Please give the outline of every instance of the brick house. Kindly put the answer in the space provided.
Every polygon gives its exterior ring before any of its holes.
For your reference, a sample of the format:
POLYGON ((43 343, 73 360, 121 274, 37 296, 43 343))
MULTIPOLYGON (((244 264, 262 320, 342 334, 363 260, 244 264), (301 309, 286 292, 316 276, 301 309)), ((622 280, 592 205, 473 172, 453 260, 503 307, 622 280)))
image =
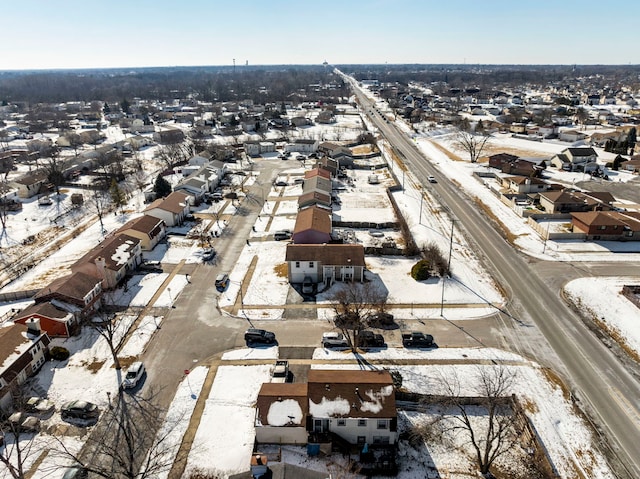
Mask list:
POLYGON ((297 244, 316 244, 329 243, 331 240, 332 224, 332 214, 330 210, 316 206, 310 206, 299 211, 297 217, 292 237, 292 241, 297 244))
POLYGON ((640 240, 640 212, 599 211, 584 212, 572 213, 572 227, 574 232, 586 233, 586 240, 600 240, 604 241, 609 240, 632 241, 640 240))

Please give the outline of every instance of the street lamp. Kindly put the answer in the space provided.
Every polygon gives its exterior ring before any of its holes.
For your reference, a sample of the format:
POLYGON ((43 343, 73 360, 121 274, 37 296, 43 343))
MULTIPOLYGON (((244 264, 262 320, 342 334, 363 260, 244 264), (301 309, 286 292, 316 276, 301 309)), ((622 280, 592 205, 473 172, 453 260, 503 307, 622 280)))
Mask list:
POLYGON ((109 391, 106 392, 108 400, 108 405, 109 409, 112 409, 111 398, 111 392, 109 391))

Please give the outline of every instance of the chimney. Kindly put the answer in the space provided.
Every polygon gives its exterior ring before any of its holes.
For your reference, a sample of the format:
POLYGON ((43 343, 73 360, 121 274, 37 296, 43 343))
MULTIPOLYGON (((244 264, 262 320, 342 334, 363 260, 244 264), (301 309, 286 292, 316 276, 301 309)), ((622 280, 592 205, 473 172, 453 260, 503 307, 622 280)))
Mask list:
POLYGON ((38 337, 41 333, 40 325, 40 321, 39 318, 35 317, 30 317, 26 322, 27 329, 27 333, 29 334, 38 335, 38 337))
POLYGON ((106 279, 106 275, 105 271, 106 267, 106 261, 104 257, 96 257, 95 262, 99 276, 104 279, 106 279))

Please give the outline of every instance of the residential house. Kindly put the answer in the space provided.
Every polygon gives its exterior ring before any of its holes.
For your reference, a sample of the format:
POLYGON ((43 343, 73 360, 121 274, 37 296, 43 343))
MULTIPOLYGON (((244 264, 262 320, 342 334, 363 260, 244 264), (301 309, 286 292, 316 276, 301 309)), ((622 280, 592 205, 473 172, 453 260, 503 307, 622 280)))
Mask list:
POLYGON ((18 313, 13 319, 14 323, 26 325, 35 321, 39 321, 41 329, 51 337, 68 337, 77 333, 80 329, 79 320, 74 314, 69 311, 59 307, 48 301, 33 304, 18 313))
POLYGON ((579 232, 586 233, 586 240, 608 240, 635 241, 640 240, 640 212, 598 211, 572 213, 572 227, 574 232, 579 232))
POLYGON ((544 211, 554 214, 561 213, 610 210, 615 199, 609 192, 580 192, 566 189, 559 191, 549 191, 541 192, 539 196, 540 206, 544 211))
POLYGON ((315 166, 329 171, 334 178, 337 174, 339 169, 339 165, 337 160, 333 158, 326 156, 321 157, 323 158, 318 159, 315 166))
POLYGON ((150 251, 165 237, 166 233, 165 224, 163 220, 153 216, 145 214, 137 218, 130 220, 117 230, 118 233, 124 233, 130 236, 137 238, 141 241, 141 249, 144 251, 150 251))
POLYGON ((143 212, 146 214, 163 220, 168 227, 172 227, 181 224, 184 220, 185 216, 189 213, 191 202, 191 198, 189 194, 179 191, 174 191, 165 198, 158 199, 152 202, 143 212))
POLYGON ((365 445, 394 445, 397 441, 397 416, 393 380, 388 370, 333 370, 311 369, 308 373, 308 410, 307 429, 309 433, 316 434, 333 433, 352 444, 365 445))
POLYGON ((35 303, 54 302, 55 306, 74 313, 76 319, 80 319, 90 315, 100 307, 102 295, 102 280, 82 272, 78 271, 59 278, 52 281, 44 288, 39 291, 34 297, 35 303))
POLYGON ((153 141, 152 138, 145 136, 137 135, 133 137, 127 138, 127 140, 131 146, 135 150, 139 150, 145 147, 153 145, 153 141))
POLYGON ((336 281, 363 281, 365 268, 364 247, 360 244, 287 244, 285 260, 288 265, 288 279, 291 284, 302 283, 306 276, 310 277, 314 283, 324 283, 329 285, 336 281))
POLYGON ((9 186, 16 189, 19 197, 24 199, 32 197, 40 193, 42 188, 47 182, 47 175, 43 172, 35 172, 23 176, 20 178, 9 182, 9 186))
POLYGON ((7 411, 10 407, 12 398, 10 393, 14 387, 23 383, 40 369, 45 362, 50 339, 46 332, 41 331, 36 320, 28 325, 18 324, 0 327, 0 409, 7 411))
POLYGON ((501 170, 504 173, 511 175, 515 175, 531 177, 538 177, 544 169, 544 165, 545 161, 543 159, 535 158, 517 158, 517 159, 503 164, 501 170))
POLYGON ((306 444, 307 440, 306 422, 308 415, 308 383, 264 383, 259 392, 256 404, 255 433, 257 443, 306 444))
POLYGON ((507 153, 498 153, 488 157, 488 162, 490 167, 496 168, 502 170, 503 165, 507 164, 518 159, 518 156, 507 153))
POLYGON ((303 139, 296 139, 292 141, 294 142, 287 143, 284 148, 285 152, 297 152, 305 154, 310 154, 316 152, 319 144, 317 140, 303 139))
POLYGON ((126 276, 132 273, 142 261, 141 240, 120 232, 103 241, 87 253, 70 267, 73 273, 80 272, 101 280, 103 289, 112 289, 122 282, 126 276))
POLYGON ((183 192, 193 197, 196 204, 203 200, 205 194, 209 191, 209 183, 204 177, 196 172, 181 180, 174 187, 174 191, 183 192))
POLYGON ((296 127, 300 127, 312 125, 312 123, 311 119, 306 117, 301 116, 298 116, 291 118, 290 123, 296 127))
POLYGON ((522 176, 510 176, 502 178, 502 186, 506 188, 511 192, 516 193, 525 194, 541 192, 546 190, 548 185, 545 181, 538 178, 534 178, 522 176))
POLYGON ((594 171, 598 169, 597 161, 598 155, 592 147, 581 147, 579 148, 568 148, 557 154, 551 158, 550 163, 553 166, 559 169, 570 171, 580 171, 585 172, 594 171))
POLYGON ((322 142, 318 147, 318 151, 324 154, 337 161, 340 166, 348 166, 353 163, 352 152, 350 148, 344 146, 329 142, 322 142))
POLYGON ((271 141, 246 141, 244 144, 245 153, 250 156, 258 156, 264 153, 270 153, 276 151, 276 146, 275 142, 271 141))
POLYGON ((333 112, 329 110, 324 110, 319 113, 318 114, 315 119, 315 122, 319 124, 329 124, 336 123, 336 118, 333 112))
POLYGON ((353 445, 394 446, 397 441, 397 416, 393 381, 389 372, 385 370, 331 370, 311 369, 308 374, 307 383, 265 383, 260 390, 256 405, 256 440, 260 443, 305 444, 309 439, 315 442, 324 442, 333 435, 340 436, 336 440, 345 441, 353 445))
POLYGON ((153 133, 153 137, 154 141, 160 144, 174 144, 181 143, 185 138, 184 132, 182 130, 174 128, 169 129, 157 131, 153 133))
POLYGON ((300 244, 316 244, 329 243, 331 240, 332 224, 332 217, 331 210, 316 206, 312 206, 298 211, 292 238, 293 243, 300 244))
POLYGON ((583 140, 588 136, 583 133, 576 130, 561 130, 558 134, 558 138, 563 141, 574 143, 575 142, 583 140))
POLYGON ((304 193, 298 197, 298 208, 301 209, 316 205, 321 207, 330 208, 331 206, 332 199, 330 195, 316 191, 311 191, 307 193, 304 193))
POLYGON ((629 160, 625 161, 620 164, 620 169, 626 171, 634 173, 640 173, 640 155, 635 155, 629 160))
POLYGON ((302 190, 303 190, 303 194, 307 194, 311 192, 318 192, 330 196, 332 192, 332 184, 328 170, 318 169, 310 171, 320 171, 325 173, 310 174, 308 177, 305 172, 305 177, 302 190))

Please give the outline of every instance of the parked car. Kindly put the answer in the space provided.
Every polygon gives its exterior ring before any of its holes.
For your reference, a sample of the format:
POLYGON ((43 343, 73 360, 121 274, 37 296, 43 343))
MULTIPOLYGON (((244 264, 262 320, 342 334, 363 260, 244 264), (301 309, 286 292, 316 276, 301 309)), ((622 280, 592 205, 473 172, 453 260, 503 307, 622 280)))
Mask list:
POLYGON ((379 311, 370 315, 368 319, 370 326, 378 328, 382 328, 394 325, 394 318, 393 314, 385 312, 379 311))
POLYGON ((145 367, 143 363, 138 360, 130 365, 126 372, 125 377, 121 386, 125 389, 135 388, 141 380, 145 373, 145 367))
POLYGON ((356 338, 357 345, 361 347, 381 347, 385 345, 384 339, 382 335, 368 330, 363 330, 365 331, 360 331, 356 338))
POLYGON ((250 328, 245 331, 244 337, 245 341, 250 345, 255 343, 270 344, 275 343, 275 333, 261 329, 254 328, 250 328))
POLYGON ((223 197, 222 193, 218 192, 214 192, 211 196, 211 200, 215 202, 218 202, 222 200, 223 198, 223 197))
POLYGON ((403 333, 402 338, 403 346, 408 348, 409 347, 433 347, 433 336, 429 334, 425 334, 421 332, 410 332, 408 333, 403 333))
POLYGON ((99 415, 99 410, 97 406, 91 402, 76 400, 64 404, 61 408, 61 415, 63 419, 70 418, 78 418, 82 419, 97 418, 99 415))
POLYGON ((222 292, 226 290, 229 284, 229 278, 227 274, 225 273, 221 273, 216 277, 215 282, 215 286, 217 290, 217 291, 222 292))
POLYGON ((202 252, 202 257, 203 261, 209 261, 215 258, 216 254, 216 251, 212 248, 204 248, 202 252))
POLYGON ((66 469, 62 479, 88 479, 88 471, 86 468, 79 466, 73 466, 66 469))
POLYGON ((11 427, 14 431, 19 432, 34 433, 40 431, 40 419, 34 416, 30 416, 23 412, 16 412, 9 416, 8 421, 11 427))
POLYGON ((305 276, 303 280, 302 287, 302 293, 305 294, 312 294, 314 290, 314 284, 310 276, 305 276))
POLYGON ((279 230, 274 233, 274 240, 278 241, 291 239, 292 235, 291 231, 287 230, 279 230))
POLYGON ((38 397, 30 397, 25 404, 25 412, 36 414, 40 414, 44 415, 54 411, 55 407, 54 403, 50 400, 38 397))
POLYGON ((324 348, 344 348, 348 347, 348 341, 342 333, 336 332, 325 332, 322 336, 322 344, 324 348))
POLYGON ((275 182, 275 186, 288 186, 288 184, 287 182, 282 180, 279 180, 275 182))
POLYGON ((285 383, 288 381, 289 373, 289 368, 288 361, 284 360, 277 360, 275 366, 273 373, 271 382, 276 383, 285 383))

